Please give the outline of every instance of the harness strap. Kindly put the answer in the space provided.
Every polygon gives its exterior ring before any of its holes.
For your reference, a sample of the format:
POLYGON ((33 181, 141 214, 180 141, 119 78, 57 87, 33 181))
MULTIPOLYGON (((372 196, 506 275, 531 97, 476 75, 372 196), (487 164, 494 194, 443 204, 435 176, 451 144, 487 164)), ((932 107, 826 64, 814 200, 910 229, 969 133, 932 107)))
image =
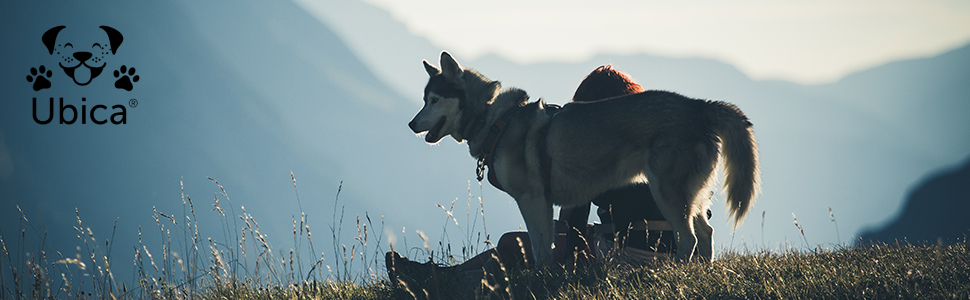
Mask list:
POLYGON ((476 172, 478 181, 481 182, 485 176, 485 167, 488 166, 488 179, 491 184, 500 190, 505 191, 499 182, 495 174, 493 165, 494 161, 494 152, 498 145, 499 141, 512 117, 518 108, 512 108, 507 111, 497 120, 490 126, 488 134, 485 139, 486 143, 478 160, 476 172))
POLYGON ((561 108, 561 106, 553 104, 547 104, 545 109, 550 118, 543 126, 540 130, 538 138, 538 151, 540 166, 540 175, 544 182, 545 191, 544 192, 548 199, 551 189, 551 166, 552 162, 551 157, 548 153, 548 144, 547 139, 549 128, 553 118, 556 116, 561 108))
MULTIPOLYGON (((494 161, 494 153, 505 130, 514 114, 524 106, 520 106, 508 110, 497 120, 491 126, 485 140, 488 147, 482 148, 482 154, 478 160, 476 173, 478 181, 481 182, 485 177, 485 167, 489 168, 487 176, 489 183, 500 190, 505 191, 499 182, 493 165, 494 161)), ((546 137, 550 121, 548 122, 540 129, 539 142, 540 168, 540 174, 543 179, 548 194, 550 180, 551 166, 551 159, 546 150, 546 137)), ((554 117, 561 107, 553 104, 546 104, 544 108, 547 114, 554 117)))
MULTIPOLYGON (((499 140, 507 126, 507 121, 499 118, 493 125, 490 130, 489 136, 494 136, 494 139, 491 143, 490 149, 483 155, 484 159, 484 163, 488 166, 488 182, 500 190, 504 191, 504 189, 501 185, 494 170, 494 152, 497 147, 499 140)), ((512 115, 507 113, 508 117, 512 115)))

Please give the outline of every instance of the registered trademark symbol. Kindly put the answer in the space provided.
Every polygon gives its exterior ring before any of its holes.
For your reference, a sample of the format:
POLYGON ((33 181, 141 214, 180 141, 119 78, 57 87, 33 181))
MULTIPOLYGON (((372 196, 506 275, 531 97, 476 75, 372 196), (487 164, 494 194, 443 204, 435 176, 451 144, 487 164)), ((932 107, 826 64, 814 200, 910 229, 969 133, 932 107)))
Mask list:
POLYGON ((138 101, 135 99, 133 98, 129 100, 129 106, 133 108, 138 106, 138 101))

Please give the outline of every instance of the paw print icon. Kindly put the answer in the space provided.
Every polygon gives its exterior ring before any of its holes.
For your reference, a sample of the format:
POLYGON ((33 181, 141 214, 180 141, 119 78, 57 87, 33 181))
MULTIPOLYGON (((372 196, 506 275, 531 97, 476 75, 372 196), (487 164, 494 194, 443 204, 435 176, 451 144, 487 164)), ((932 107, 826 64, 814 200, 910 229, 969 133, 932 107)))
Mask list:
POLYGON ((32 87, 34 91, 39 91, 42 89, 46 89, 51 87, 51 82, 46 78, 50 78, 53 74, 51 70, 45 68, 42 64, 39 68, 31 68, 30 71, 31 74, 26 76, 27 82, 33 82, 32 87))
POLYGON ((119 70, 114 70, 113 74, 115 78, 119 78, 115 82, 114 86, 119 89, 123 89, 130 92, 133 88, 133 84, 139 81, 140 77, 134 73, 136 72, 135 68, 129 68, 124 65, 122 65, 119 70))

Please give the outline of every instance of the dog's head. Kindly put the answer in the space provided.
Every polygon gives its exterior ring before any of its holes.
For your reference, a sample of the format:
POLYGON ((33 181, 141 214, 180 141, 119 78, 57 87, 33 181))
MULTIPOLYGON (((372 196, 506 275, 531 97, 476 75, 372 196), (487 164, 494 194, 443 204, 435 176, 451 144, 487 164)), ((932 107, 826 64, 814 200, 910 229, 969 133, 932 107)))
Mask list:
POLYGON ((106 64, 105 60, 107 56, 114 55, 124 39, 120 32, 108 26, 100 26, 100 30, 96 29, 86 30, 58 26, 48 30, 41 38, 50 54, 59 56, 59 65, 70 78, 78 85, 87 85, 102 72, 106 64))
POLYGON ((425 88, 423 97, 424 105, 408 125, 416 133, 426 132, 425 141, 429 143, 436 143, 446 135, 451 135, 457 142, 462 142, 464 138, 462 130, 462 116, 471 113, 479 114, 484 113, 486 105, 493 99, 500 88, 499 82, 489 80, 473 70, 461 67, 448 52, 442 52, 440 59, 441 69, 424 60, 423 64, 430 78, 425 88))

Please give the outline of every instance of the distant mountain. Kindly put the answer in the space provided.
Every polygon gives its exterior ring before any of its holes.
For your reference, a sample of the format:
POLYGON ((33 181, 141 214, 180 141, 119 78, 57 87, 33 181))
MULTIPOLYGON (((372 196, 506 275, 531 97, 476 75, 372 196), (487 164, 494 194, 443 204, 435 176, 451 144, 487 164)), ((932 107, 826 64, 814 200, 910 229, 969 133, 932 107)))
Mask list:
POLYGON ((932 175, 909 194, 898 216, 884 226, 868 230, 861 234, 861 241, 865 243, 874 242, 890 243, 903 242, 922 244, 948 243, 962 241, 970 236, 970 220, 966 216, 970 208, 970 196, 965 189, 970 186, 970 158, 963 165, 932 175))
POLYGON ((429 59, 441 49, 425 39, 414 35, 388 12, 363 1, 355 0, 292 0, 297 4, 332 29, 377 76, 407 99, 416 103, 420 101, 424 85, 427 81, 426 74, 421 66, 421 59, 429 59))

